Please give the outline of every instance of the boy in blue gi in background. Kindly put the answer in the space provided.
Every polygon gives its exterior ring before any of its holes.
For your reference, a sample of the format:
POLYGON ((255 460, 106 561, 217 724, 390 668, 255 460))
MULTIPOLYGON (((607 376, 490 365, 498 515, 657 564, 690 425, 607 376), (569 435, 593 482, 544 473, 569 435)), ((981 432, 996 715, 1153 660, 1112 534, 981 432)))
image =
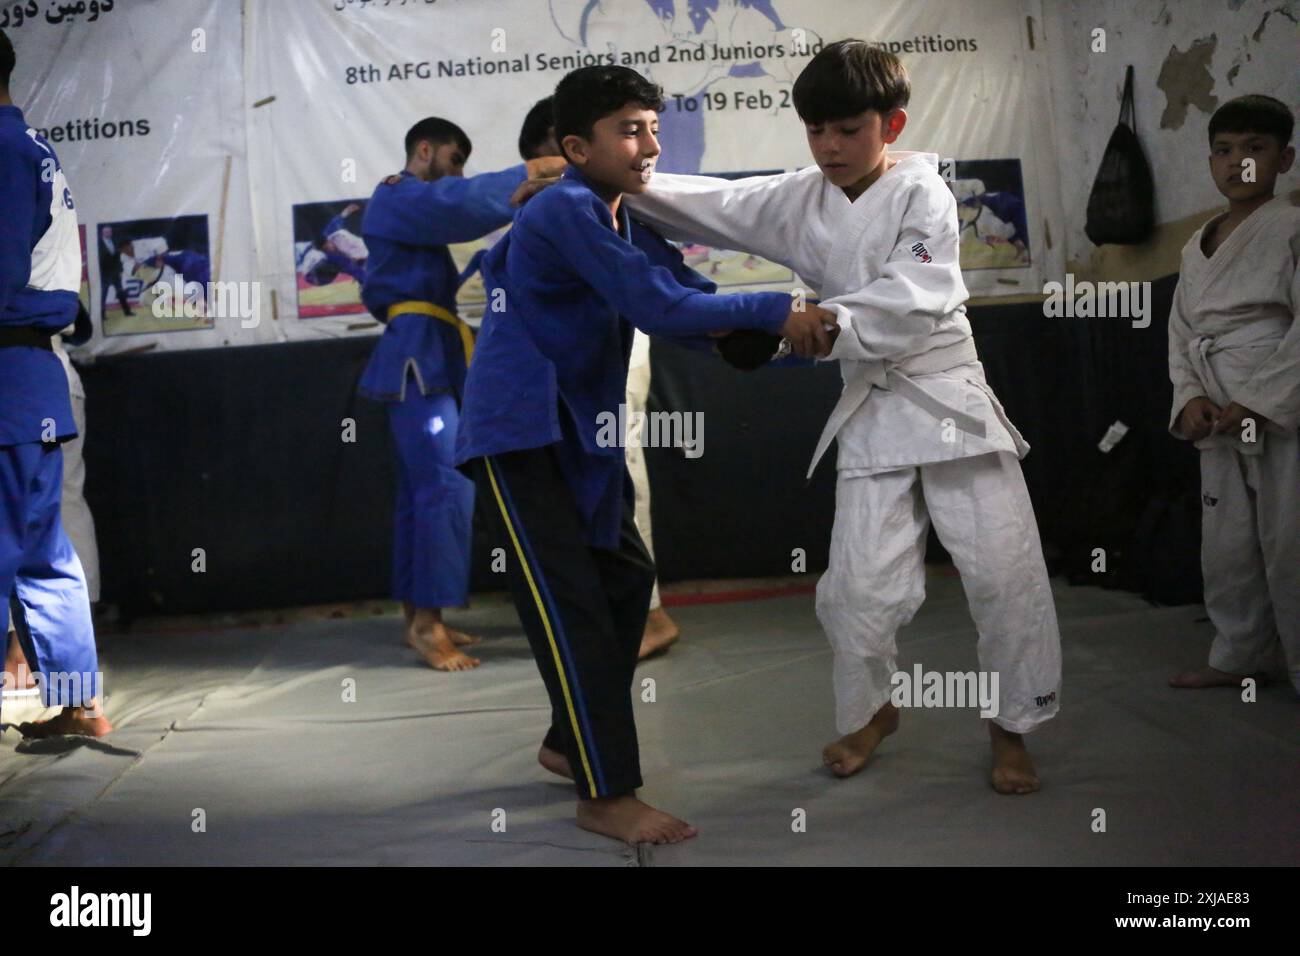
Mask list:
POLYGON ((64 708, 55 718, 19 726, 23 736, 42 737, 64 734, 100 736, 113 730, 94 699, 101 691, 90 606, 83 569, 60 521, 63 457, 59 442, 76 437, 67 379, 50 338, 76 318, 81 274, 80 244, 73 201, 57 157, 47 143, 29 127, 8 94, 9 79, 16 62, 8 37, 0 30, 0 251, 0 636, 8 633, 11 612, 26 658, 40 684, 44 705, 64 708))
POLYGON ((713 296, 716 285, 686 267, 680 254, 652 231, 630 221, 621 196, 645 190, 660 150, 656 137, 662 91, 627 67, 601 66, 577 70, 561 80, 554 97, 555 134, 571 165, 563 179, 528 202, 509 233, 482 260, 489 302, 465 388, 456 460, 475 463, 476 479, 500 512, 512 553, 508 564, 513 597, 552 703, 551 725, 538 756, 544 768, 576 781, 578 826, 631 843, 674 843, 695 835, 695 828, 636 799, 641 780, 631 687, 655 572, 634 523, 632 490, 620 436, 607 442, 599 424, 623 404, 634 326, 650 333, 710 344, 705 335, 737 328, 784 334, 803 357, 830 352, 829 314, 814 306, 797 312, 785 292, 713 296))
POLYGON ((435 669, 457 671, 474 668, 480 662, 457 649, 476 640, 444 625, 441 608, 467 605, 474 496, 474 483, 455 469, 453 459, 459 419, 459 403, 473 341, 471 332, 455 313, 458 273, 447 244, 475 240, 511 221, 510 195, 531 176, 556 176, 565 164, 562 159, 541 160, 465 179, 462 171, 471 151, 471 143, 459 126, 432 116, 414 125, 405 137, 406 169, 378 184, 363 217, 362 234, 369 253, 361 296, 368 310, 386 326, 359 384, 359 394, 386 403, 398 456, 399 482, 396 507, 393 575, 395 596, 404 603, 406 640, 435 669))

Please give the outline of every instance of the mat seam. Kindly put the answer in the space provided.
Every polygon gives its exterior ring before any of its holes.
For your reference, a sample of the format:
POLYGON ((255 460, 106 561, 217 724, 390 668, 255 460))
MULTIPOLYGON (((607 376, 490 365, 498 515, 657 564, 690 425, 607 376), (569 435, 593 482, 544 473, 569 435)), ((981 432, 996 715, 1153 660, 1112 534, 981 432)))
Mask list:
MULTIPOLYGON (((44 831, 36 841, 24 850, 18 852, 8 865, 19 866, 40 847, 62 826, 94 806, 123 779, 142 762, 147 755, 159 746, 176 731, 178 723, 192 719, 199 712, 212 695, 226 689, 230 684, 224 684, 203 694, 195 706, 187 715, 172 721, 156 741, 151 745, 145 748, 86 803, 68 810, 44 831)), ((264 664, 279 641, 277 639, 257 663, 244 673, 240 683, 264 664)))

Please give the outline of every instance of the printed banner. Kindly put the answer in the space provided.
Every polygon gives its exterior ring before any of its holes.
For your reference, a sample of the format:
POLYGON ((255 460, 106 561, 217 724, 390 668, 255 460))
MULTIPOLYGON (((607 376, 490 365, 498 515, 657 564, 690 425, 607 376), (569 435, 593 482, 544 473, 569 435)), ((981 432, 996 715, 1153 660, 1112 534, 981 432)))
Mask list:
MULTIPOLYGON (((927 5, 890 0, 310 0, 241 3, 237 0, 98 0, 76 3, 0 0, 0 16, 20 58, 13 93, 32 125, 46 133, 71 182, 88 254, 87 295, 94 323, 93 353, 254 343, 378 332, 359 297, 368 254, 360 223, 375 183, 403 167, 403 135, 418 119, 437 114, 462 125, 474 143, 467 174, 516 165, 518 130, 528 109, 572 69, 595 63, 629 64, 665 88, 659 170, 737 176, 796 169, 811 162, 803 130, 791 102, 792 81, 824 42, 854 35, 898 52, 912 75, 908 125, 896 148, 936 152, 960 207, 962 263, 972 295, 1041 291, 1047 272, 1061 269, 1045 228, 1060 202, 1051 138, 1034 135, 1048 109, 1042 67, 1023 26, 1033 0, 938 0, 927 5)), ((800 281, 787 270, 737 251, 686 245, 686 260, 726 289, 796 287, 800 281)), ((468 316, 483 308, 482 280, 472 275, 461 289, 460 306, 468 316)), ((460 268, 499 236, 452 248, 460 268)))
POLYGON ((275 330, 260 321, 252 220, 249 213, 243 98, 243 46, 240 0, 94 0, 74 3, 0 2, 0 23, 14 43, 17 61, 11 93, 31 126, 41 131, 57 154, 70 184, 84 238, 87 277, 85 291, 94 329, 93 339, 76 354, 222 346, 276 340, 275 330))

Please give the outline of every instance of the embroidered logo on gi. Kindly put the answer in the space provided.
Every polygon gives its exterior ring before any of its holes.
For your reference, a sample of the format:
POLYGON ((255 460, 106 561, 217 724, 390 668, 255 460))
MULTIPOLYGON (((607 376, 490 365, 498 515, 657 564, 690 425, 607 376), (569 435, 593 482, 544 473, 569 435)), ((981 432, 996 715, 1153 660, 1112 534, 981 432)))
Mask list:
POLYGON ((395 174, 387 177, 382 181, 382 184, 391 186, 400 182, 402 178, 400 174, 395 174))
POLYGON ((918 241, 910 247, 911 255, 918 261, 924 263, 930 263, 932 258, 929 252, 923 243, 918 241))
POLYGON ((1047 695, 1034 697, 1034 699, 1037 706, 1042 707, 1055 701, 1056 699, 1056 692, 1052 692, 1047 695))
POLYGON ((1219 499, 1211 496, 1207 493, 1203 493, 1202 498, 1202 502, 1207 507, 1215 507, 1219 499))

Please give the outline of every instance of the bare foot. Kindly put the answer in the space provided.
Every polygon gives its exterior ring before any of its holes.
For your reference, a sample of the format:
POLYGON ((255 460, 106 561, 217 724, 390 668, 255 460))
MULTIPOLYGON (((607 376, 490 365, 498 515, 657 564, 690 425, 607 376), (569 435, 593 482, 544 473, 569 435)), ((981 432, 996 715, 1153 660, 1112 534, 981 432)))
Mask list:
POLYGON ((538 762, 548 771, 570 780, 574 779, 573 773, 568 760, 566 756, 549 748, 543 744, 540 748, 538 754, 538 762))
POLYGON ((22 690, 36 687, 36 682, 30 671, 29 666, 15 631, 9 631, 4 670, 3 683, 3 690, 22 690))
POLYGON ((457 646, 467 646, 480 643, 482 639, 477 636, 473 636, 449 627, 446 630, 453 644, 457 646))
POLYGON ((997 792, 1006 795, 1020 795, 1032 793, 1039 789, 1039 780, 1033 763, 1025 747, 1022 735, 1010 732, 990 720, 989 725, 992 750, 991 782, 997 792))
POLYGON ((696 828, 668 814, 657 810, 632 795, 578 801, 577 822, 581 828, 631 844, 648 843, 658 845, 678 843, 698 835, 696 828))
POLYGON ((823 749, 823 761, 837 777, 846 778, 858 772, 866 763, 874 751, 885 738, 893 734, 898 728, 900 716, 899 709, 887 701, 864 727, 829 744, 823 749))
POLYGON ((644 660, 650 657, 667 651, 679 638, 680 632, 676 624, 661 606, 649 612, 642 640, 638 654, 638 660, 644 660))
POLYGON ((1181 672, 1169 679, 1169 686, 1184 689, 1202 689, 1212 687, 1222 687, 1226 686, 1239 687, 1247 675, 1235 675, 1206 666, 1181 672))
POLYGON ((459 651, 449 629, 441 623, 435 623, 426 627, 412 626, 406 630, 406 642, 419 653, 430 666, 437 670, 452 672, 471 670, 479 666, 481 660, 469 656, 459 651))
POLYGON ((78 735, 94 737, 103 736, 115 729, 97 706, 89 708, 77 707, 66 707, 55 717, 39 721, 22 723, 17 728, 24 738, 44 738, 65 735, 78 735))

